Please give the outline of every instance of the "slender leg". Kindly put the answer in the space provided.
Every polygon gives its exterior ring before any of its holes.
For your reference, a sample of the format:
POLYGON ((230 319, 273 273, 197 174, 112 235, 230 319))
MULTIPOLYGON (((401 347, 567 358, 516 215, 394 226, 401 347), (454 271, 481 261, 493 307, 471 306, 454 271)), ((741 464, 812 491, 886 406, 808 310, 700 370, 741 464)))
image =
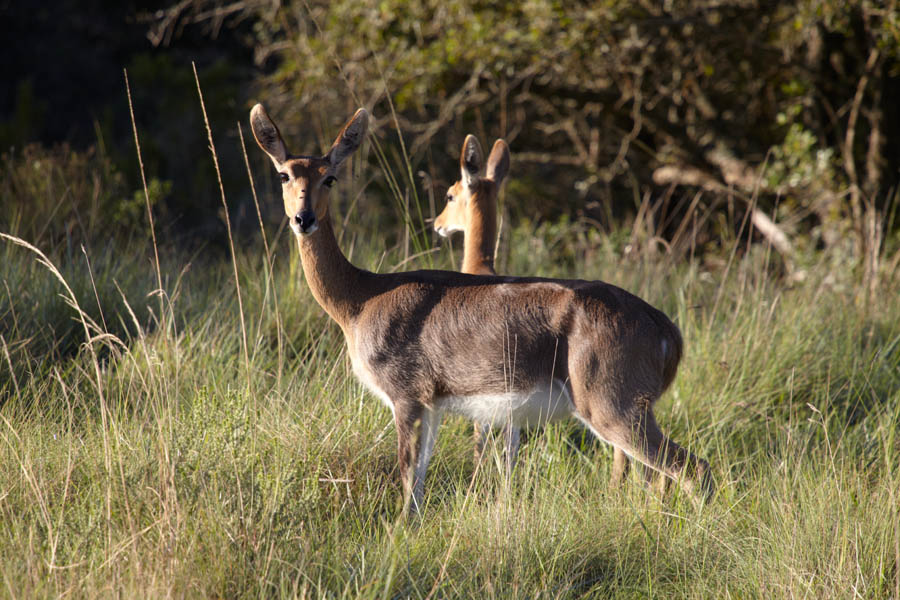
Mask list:
POLYGON ((508 423, 504 428, 506 447, 506 473, 507 479, 511 478, 512 472, 515 467, 520 444, 520 429, 508 423))
MULTIPOLYGON (((631 468, 631 460, 620 448, 614 447, 614 459, 610 482, 610 489, 616 489, 620 488, 627 478, 631 468)), ((652 468, 638 462, 639 470, 646 486, 661 496, 665 494, 667 487, 668 478, 652 468)))
POLYGON ((622 415, 611 421, 593 420, 589 422, 583 419, 594 434, 620 448, 634 459, 674 480, 695 499, 706 500, 712 497, 714 485, 711 477, 709 464, 703 459, 695 456, 679 445, 665 436, 659 428, 652 412, 649 408, 643 411, 634 411, 630 416, 622 415))
POLYGON ((645 484, 655 493, 662 498, 666 493, 671 481, 669 478, 645 465, 641 465, 644 473, 645 484))
POLYGON ((414 477, 414 469, 417 463, 418 455, 418 439, 416 425, 420 420, 423 411, 421 405, 402 405, 394 401, 394 414, 398 443, 398 464, 404 495, 404 512, 408 513, 414 511, 416 505, 413 501, 414 477))
POLYGON ((428 464, 432 458, 442 414, 438 411, 430 408, 425 408, 422 415, 418 442, 419 444, 414 476, 412 509, 418 513, 423 506, 424 486, 428 464))
POLYGON ((632 456, 649 467, 678 482, 680 486, 694 498, 703 501, 712 497, 714 487, 708 462, 694 455, 664 435, 655 420, 653 413, 649 409, 641 414, 632 428, 631 442, 632 456))
POLYGON ((614 447, 614 451, 613 464, 610 481, 610 488, 613 489, 619 488, 624 482, 630 470, 630 461, 624 451, 617 447, 614 447))

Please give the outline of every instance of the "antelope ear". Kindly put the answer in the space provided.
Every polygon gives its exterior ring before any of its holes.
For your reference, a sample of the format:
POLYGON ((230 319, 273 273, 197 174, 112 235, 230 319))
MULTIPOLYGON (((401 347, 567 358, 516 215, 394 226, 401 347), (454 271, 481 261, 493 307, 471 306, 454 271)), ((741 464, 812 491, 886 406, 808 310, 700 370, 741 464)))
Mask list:
POLYGON ((351 154, 361 145, 367 131, 369 117, 368 113, 364 108, 360 108, 344 126, 329 151, 325 156, 335 169, 351 154))
POLYGON ((498 186, 507 175, 510 165, 510 155, 508 147, 503 139, 497 139, 488 158, 486 170, 486 178, 493 180, 498 186))
POLYGON ((478 181, 480 171, 483 165, 483 152, 480 144, 474 135, 468 134, 465 139, 460 157, 461 179, 466 187, 470 187, 478 181))
POLYGON ((268 115, 262 104, 257 104, 251 109, 250 116, 251 129, 258 144, 269 156, 278 169, 287 158, 288 152, 286 146, 277 127, 268 115))

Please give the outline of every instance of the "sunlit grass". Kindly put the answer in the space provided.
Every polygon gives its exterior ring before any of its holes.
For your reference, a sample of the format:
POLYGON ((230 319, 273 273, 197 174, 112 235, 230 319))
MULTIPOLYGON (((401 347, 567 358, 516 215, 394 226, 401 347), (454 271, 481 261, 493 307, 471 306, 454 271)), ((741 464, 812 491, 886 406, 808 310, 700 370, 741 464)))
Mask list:
MULTIPOLYGON (((792 282, 772 273, 763 252, 739 256, 730 271, 696 262, 673 267, 664 260, 625 259, 617 248, 575 240, 567 250, 547 232, 544 242, 510 244, 509 272, 524 272, 543 246, 592 257, 592 261, 542 261, 539 275, 599 277, 641 294, 673 316, 683 329, 687 351, 675 386, 657 405, 662 428, 712 463, 720 492, 702 511, 675 494, 659 500, 634 475, 622 492, 607 492, 611 452, 566 423, 529 434, 510 486, 490 460, 474 475, 470 425, 446 418, 429 475, 424 517, 410 524, 402 518, 391 414, 353 379, 339 330, 319 308, 302 281, 292 279, 287 236, 275 241, 273 280, 267 284, 263 249, 238 243, 236 263, 243 295, 251 378, 247 388, 232 264, 164 255, 165 315, 158 315, 154 270, 143 249, 90 259, 105 320, 100 317, 85 260, 66 262, 61 271, 92 322, 94 360, 78 327, 65 329, 78 314, 54 297, 64 289, 28 250, 3 242, 3 346, 0 350, 0 548, 3 588, 8 596, 216 596, 455 597, 786 597, 892 597, 898 585, 898 467, 900 463, 900 305, 895 301, 864 303, 855 292, 854 278, 811 263, 805 280, 792 282)), ((405 258, 399 246, 385 254, 359 232, 354 261, 384 271, 405 258)), ((882 281, 882 299, 899 297, 897 281, 882 281)), ((450 265, 446 248, 432 257, 437 264, 450 265)))
MULTIPOLYGON (((764 245, 724 239, 724 255, 687 259, 629 245, 635 231, 601 232, 582 223, 514 223, 501 241, 497 267, 505 274, 601 279, 632 291, 667 312, 682 328, 686 350, 677 380, 655 409, 663 430, 711 463, 719 494, 700 509, 673 490, 660 499, 634 475, 621 491, 607 490, 612 451, 569 422, 527 434, 512 481, 505 480, 496 446, 481 467, 473 463, 470 423, 446 417, 431 464, 422 519, 404 520, 392 415, 353 378, 340 330, 322 311, 306 286, 290 233, 260 241, 234 238, 232 259, 225 262, 203 247, 191 253, 134 239, 114 245, 103 236, 91 247, 28 248, 28 241, 7 235, 0 242, 0 586, 9 597, 510 597, 900 597, 900 440, 900 284, 884 273, 877 298, 860 292, 859 266, 838 250, 798 256, 789 274, 764 245)), ((451 245, 428 249, 429 233, 405 151, 386 144, 372 146, 402 228, 383 234, 386 217, 356 210, 367 186, 357 161, 335 191, 347 204, 334 207, 342 247, 355 265, 380 272, 455 265, 451 245)))

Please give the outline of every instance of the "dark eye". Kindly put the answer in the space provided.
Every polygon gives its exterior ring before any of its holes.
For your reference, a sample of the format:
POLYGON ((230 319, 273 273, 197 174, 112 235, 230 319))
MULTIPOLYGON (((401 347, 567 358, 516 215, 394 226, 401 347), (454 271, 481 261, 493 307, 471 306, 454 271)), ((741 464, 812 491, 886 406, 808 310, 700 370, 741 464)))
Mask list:
POLYGON ((289 179, 289 175, 286 173, 279 173, 279 176, 282 184, 288 183, 289 179))
POLYGON ((453 201, 454 198, 453 195, 448 193, 446 197, 446 201, 449 202, 453 201))
POLYGON ((332 176, 327 176, 323 182, 323 186, 324 185, 330 188, 333 186, 336 181, 336 177, 332 176))

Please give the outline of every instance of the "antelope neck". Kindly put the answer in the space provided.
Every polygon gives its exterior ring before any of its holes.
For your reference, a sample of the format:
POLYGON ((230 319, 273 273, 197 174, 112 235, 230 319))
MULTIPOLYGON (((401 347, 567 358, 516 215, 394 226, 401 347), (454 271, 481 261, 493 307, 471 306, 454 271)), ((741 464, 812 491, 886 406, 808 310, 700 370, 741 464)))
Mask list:
POLYGON ((468 207, 467 226, 464 236, 464 247, 462 272, 466 273, 484 275, 495 275, 494 264, 494 249, 496 241, 496 209, 494 196, 486 182, 483 182, 481 188, 471 199, 468 207))
POLYGON ((330 214, 326 213, 319 221, 319 229, 308 236, 298 236, 298 242, 303 269, 307 282, 314 297, 323 309, 345 330, 351 321, 360 311, 365 299, 361 291, 365 287, 360 285, 363 271, 352 265, 343 254, 338 245, 333 230, 330 214))

